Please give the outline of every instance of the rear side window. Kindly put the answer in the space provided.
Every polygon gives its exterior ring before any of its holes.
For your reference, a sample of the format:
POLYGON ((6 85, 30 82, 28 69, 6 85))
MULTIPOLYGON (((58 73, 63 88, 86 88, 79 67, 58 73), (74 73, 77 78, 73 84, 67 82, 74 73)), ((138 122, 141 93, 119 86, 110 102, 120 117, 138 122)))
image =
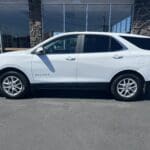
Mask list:
POLYGON ((140 48, 150 50, 150 38, 138 38, 134 37, 120 36, 122 37, 131 43, 135 45, 140 48))
POLYGON ((85 53, 100 52, 104 52, 119 51, 123 49, 123 48, 116 40, 109 36, 97 35, 86 35, 85 37, 84 52, 85 53))

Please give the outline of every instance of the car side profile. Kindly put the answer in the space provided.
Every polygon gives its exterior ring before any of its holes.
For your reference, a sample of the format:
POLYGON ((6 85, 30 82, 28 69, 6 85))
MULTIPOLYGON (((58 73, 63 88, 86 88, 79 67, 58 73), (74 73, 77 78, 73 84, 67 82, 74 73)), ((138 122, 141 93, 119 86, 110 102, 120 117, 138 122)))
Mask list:
POLYGON ((150 63, 150 38, 146 36, 142 36, 130 34, 97 32, 71 32, 55 36, 47 40, 28 50, 23 51, 0 54, 0 90, 3 95, 8 98, 21 98, 27 95, 31 88, 50 89, 78 89, 76 88, 85 89, 92 89, 109 90, 115 99, 127 101, 134 100, 140 98, 146 89, 150 81, 150 69, 149 71, 150 63))

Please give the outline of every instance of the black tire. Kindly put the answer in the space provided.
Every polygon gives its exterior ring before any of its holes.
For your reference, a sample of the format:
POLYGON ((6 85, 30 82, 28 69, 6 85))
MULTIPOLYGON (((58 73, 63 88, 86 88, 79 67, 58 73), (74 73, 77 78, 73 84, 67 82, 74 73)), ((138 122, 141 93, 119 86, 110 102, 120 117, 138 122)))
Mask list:
POLYGON ((112 81, 110 89, 111 90, 111 94, 113 95, 116 100, 126 101, 130 101, 139 100, 143 94, 144 92, 144 82, 141 77, 135 74, 129 73, 127 74, 123 74, 118 76, 112 81), (120 92, 117 91, 117 86, 121 80, 125 79, 128 78, 129 78, 135 81, 137 85, 137 89, 135 93, 130 97, 124 97, 118 93, 120 92))
POLYGON ((29 83, 27 79, 22 73, 15 71, 10 71, 3 73, 0 77, 0 90, 3 96, 7 97, 5 98, 13 99, 17 99, 26 97, 28 93, 30 90, 30 88, 29 83), (21 92, 14 96, 12 95, 10 95, 6 92, 5 91, 2 85, 3 82, 5 78, 10 77, 8 76, 13 76, 18 78, 21 82, 22 83, 22 87, 21 92))

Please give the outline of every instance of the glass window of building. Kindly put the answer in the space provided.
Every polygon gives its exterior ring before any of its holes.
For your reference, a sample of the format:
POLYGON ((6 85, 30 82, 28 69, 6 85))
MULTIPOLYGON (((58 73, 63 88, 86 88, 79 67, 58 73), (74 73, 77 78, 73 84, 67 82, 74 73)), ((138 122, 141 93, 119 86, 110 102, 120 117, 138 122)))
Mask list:
POLYGON ((109 19, 110 9, 109 5, 101 5, 103 4, 99 5, 101 4, 97 5, 91 5, 93 4, 87 6, 89 7, 86 9, 88 10, 87 14, 88 12, 87 16, 88 14, 87 18, 88 16, 87 23, 87 30, 90 31, 108 31, 109 29, 109 19))
POLYGON ((65 10, 65 29, 66 27, 65 31, 67 32, 74 31, 85 31, 86 27, 86 5, 66 5, 65 10))
POLYGON ((12 1, 9 0, 5 1, 0 0, 0 31, 2 35, 3 46, 5 51, 9 50, 13 50, 16 48, 26 48, 30 46, 29 37, 29 28, 28 5, 27 0, 16 1, 16 0, 12 2, 12 1))
POLYGON ((130 32, 131 28, 133 8, 133 5, 134 1, 132 0, 78 0, 50 0, 52 1, 46 0, 42 0, 43 8, 43 12, 44 16, 43 20, 44 28, 43 27, 44 33, 44 35, 47 39, 46 35, 52 36, 61 32, 80 31, 102 31, 109 32, 107 31, 116 32, 130 32))
POLYGON ((49 4, 47 5, 43 5, 43 29, 44 39, 46 39, 51 36, 59 33, 63 32, 63 27, 64 29, 63 25, 64 23, 63 16, 63 5, 61 4, 56 4, 58 5, 52 4, 54 5, 49 4))
POLYGON ((114 4, 112 5, 111 6, 111 31, 114 32, 121 32, 126 33, 130 32, 131 28, 131 24, 132 14, 133 5, 129 4, 124 4, 122 5, 118 4, 114 4))

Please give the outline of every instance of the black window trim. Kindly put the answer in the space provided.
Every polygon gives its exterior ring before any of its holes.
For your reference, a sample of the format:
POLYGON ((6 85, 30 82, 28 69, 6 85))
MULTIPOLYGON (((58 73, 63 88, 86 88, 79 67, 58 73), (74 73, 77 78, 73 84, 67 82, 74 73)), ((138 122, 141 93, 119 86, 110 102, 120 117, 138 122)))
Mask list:
POLYGON ((122 49, 120 50, 113 51, 103 52, 92 52, 95 53, 111 53, 124 51, 129 49, 121 42, 116 38, 110 35, 100 34, 83 34, 82 37, 82 49, 81 53, 83 54, 87 54, 91 52, 84 52, 85 36, 86 37, 88 35, 94 35, 92 36, 96 35, 101 36, 106 36, 111 38, 117 41, 120 45, 121 47, 122 45, 122 49))

